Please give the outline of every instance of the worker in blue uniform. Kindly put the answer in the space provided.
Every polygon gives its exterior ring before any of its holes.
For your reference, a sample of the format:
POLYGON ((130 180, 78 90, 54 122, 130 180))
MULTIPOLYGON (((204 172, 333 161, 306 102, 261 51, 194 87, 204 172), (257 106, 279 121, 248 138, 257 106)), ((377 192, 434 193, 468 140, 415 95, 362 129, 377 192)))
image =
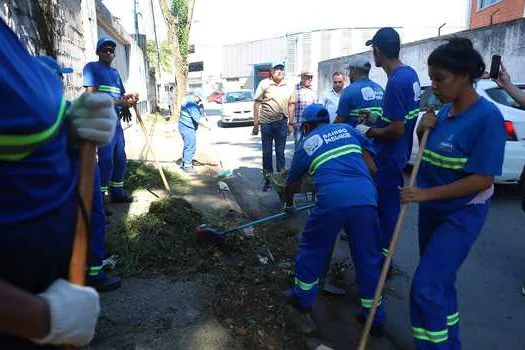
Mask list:
POLYGON ((373 139, 377 154, 374 160, 378 169, 375 179, 378 195, 379 218, 383 237, 383 255, 386 256, 400 211, 399 187, 403 187, 403 171, 409 159, 412 148, 413 134, 419 111, 420 97, 420 84, 416 72, 410 67, 404 64, 399 60, 400 44, 400 38, 397 32, 392 28, 380 28, 372 39, 366 42, 367 46, 372 46, 375 65, 383 68, 388 77, 383 104, 383 114, 373 127, 360 123, 356 128, 373 139))
MULTIPOLYGON (((377 215, 377 203, 376 192, 371 173, 375 171, 375 165, 372 158, 374 151, 372 144, 351 126, 344 124, 329 124, 329 112, 320 104, 314 104, 304 109, 302 126, 305 137, 296 149, 285 187, 286 211, 291 214, 295 213, 294 193, 298 191, 303 177, 308 173, 314 180, 317 200, 303 231, 296 262, 295 284, 292 289, 291 300, 296 309, 307 313, 311 310, 317 294, 319 279, 324 271, 338 233, 344 228, 349 237, 349 244, 355 267, 358 289, 362 310, 357 318, 362 322, 368 314, 379 278, 381 265, 380 230, 377 215)), ((386 316, 381 304, 373 322, 373 333, 377 335, 381 330, 386 316)))
POLYGON ((383 111, 383 101, 384 91, 382 87, 369 78, 369 73, 371 69, 371 63, 365 56, 358 56, 351 59, 348 68, 349 73, 350 85, 344 89, 339 101, 335 123, 346 123, 355 127, 360 124, 364 124, 369 126, 373 125, 381 118, 383 111))
POLYGON ((181 108, 178 127, 178 129, 183 141, 183 151, 181 168, 186 173, 195 173, 195 170, 193 166, 193 159, 196 152, 197 142, 196 136, 197 130, 200 125, 210 130, 209 126, 202 122, 201 118, 202 116, 202 111, 199 105, 200 103, 200 97, 195 95, 187 95, 181 108))
MULTIPOLYGON (((114 68, 111 65, 115 57, 116 42, 107 38, 102 38, 97 41, 96 50, 99 60, 86 64, 83 70, 83 84, 87 92, 103 92, 109 94, 114 100, 117 113, 124 121, 129 121, 131 117, 129 110, 138 100, 138 94, 126 94, 119 72, 114 68)), ((107 146, 98 148, 98 161, 101 177, 101 190, 104 194, 109 190, 111 202, 118 203, 128 203, 133 201, 133 198, 123 190, 125 173, 127 162, 125 150, 125 141, 122 126, 118 123, 114 139, 107 146)))
MULTIPOLYGON (((104 212, 104 201, 102 192, 100 190, 100 173, 98 166, 95 169, 94 184, 91 215, 90 232, 90 250, 88 278, 88 285, 92 286, 99 292, 106 292, 118 289, 121 285, 121 281, 120 277, 107 275, 103 268, 103 263, 106 253, 106 220, 104 212)), ((64 74, 73 72, 72 68, 61 67, 55 59, 50 56, 37 56, 36 59, 50 69, 62 79, 64 74)), ((73 161, 76 161, 77 156, 73 153, 72 157, 73 161)))
POLYGON ((71 285, 67 280, 79 203, 77 191, 78 166, 71 156, 77 151, 80 138, 104 145, 113 137, 117 121, 113 101, 104 94, 83 95, 67 110, 61 81, 56 74, 32 57, 7 25, 0 18, 0 87, 0 104, 7 108, 0 121, 0 238, 0 349, 53 349, 60 344, 86 345, 93 337, 100 309, 98 293, 92 288, 71 285))
POLYGON ((426 112, 418 127, 417 134, 420 139, 425 130, 431 130, 417 179, 417 187, 402 188, 401 195, 402 203, 419 202, 419 235, 420 261, 413 278, 410 299, 413 336, 419 350, 461 350, 459 335, 460 317, 455 283, 458 271, 479 235, 486 220, 494 187, 494 176, 501 175, 506 137, 503 115, 494 104, 477 94, 474 85, 484 72, 485 68, 482 57, 474 48, 470 40, 463 38, 454 38, 436 49, 428 58, 428 66, 434 94, 445 105, 436 116, 433 112, 426 112))

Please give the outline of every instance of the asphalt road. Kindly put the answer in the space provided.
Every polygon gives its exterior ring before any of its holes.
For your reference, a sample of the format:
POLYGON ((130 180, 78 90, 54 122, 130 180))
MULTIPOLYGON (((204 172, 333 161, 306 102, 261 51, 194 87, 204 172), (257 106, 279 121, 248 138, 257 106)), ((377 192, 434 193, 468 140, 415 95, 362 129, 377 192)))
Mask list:
MULTIPOLYGON (((525 296, 520 295, 520 289, 525 277, 525 215, 520 208, 517 187, 498 187, 488 219, 481 235, 459 273, 458 280, 462 343, 465 350, 525 349, 525 296)), ((260 136, 251 136, 251 126, 221 128, 216 126, 213 142, 224 167, 236 171, 236 186, 232 190, 243 208, 253 216, 279 211, 279 198, 272 190, 263 194, 261 176, 262 155, 260 136)), ((396 265, 406 274, 398 276, 388 284, 389 290, 385 305, 388 314, 387 331, 391 343, 373 342, 369 349, 409 349, 411 339, 408 300, 410 280, 418 261, 417 238, 417 205, 409 208, 395 259, 396 265)), ((320 322, 323 336, 331 342, 336 349, 349 349, 356 340, 356 330, 347 325, 352 322, 353 312, 358 309, 352 295, 342 298, 320 298, 316 307, 316 321, 320 322)), ((339 241, 334 255, 337 260, 348 256, 347 242, 339 241)), ((207 111, 211 122, 217 126, 219 112, 217 106, 209 105, 207 111)), ((293 153, 293 140, 289 138, 286 151, 288 167, 293 153)), ((301 228, 304 221, 304 216, 293 224, 301 228)))

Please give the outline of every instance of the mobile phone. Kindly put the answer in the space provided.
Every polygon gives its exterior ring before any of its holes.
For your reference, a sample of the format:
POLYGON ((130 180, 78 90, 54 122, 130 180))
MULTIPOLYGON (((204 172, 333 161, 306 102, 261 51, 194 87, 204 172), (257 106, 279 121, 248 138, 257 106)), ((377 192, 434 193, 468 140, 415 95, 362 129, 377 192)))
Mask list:
POLYGON ((496 79, 499 77, 501 61, 501 56, 499 55, 493 55, 492 57, 490 73, 489 75, 491 79, 496 79))

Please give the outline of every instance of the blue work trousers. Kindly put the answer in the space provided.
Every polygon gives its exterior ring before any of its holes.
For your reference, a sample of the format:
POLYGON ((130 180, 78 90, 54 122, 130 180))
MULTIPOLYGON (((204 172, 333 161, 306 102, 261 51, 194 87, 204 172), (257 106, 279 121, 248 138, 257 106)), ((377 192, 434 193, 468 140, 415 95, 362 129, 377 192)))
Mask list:
POLYGON ((420 205, 419 212, 419 234, 420 262, 413 277, 410 298, 412 326, 413 336, 416 342, 418 350, 457 350, 461 349, 459 337, 459 317, 457 294, 455 286, 457 273, 479 235, 486 220, 489 208, 489 203, 465 206, 456 212, 443 214, 434 208, 420 205))
POLYGON ((109 188, 111 195, 118 196, 122 196, 123 194, 124 176, 127 163, 127 159, 125 151, 125 143, 123 130, 119 121, 113 138, 109 144, 103 147, 98 147, 98 162, 100 170, 101 186, 101 191, 105 193, 109 188))
POLYGON ((403 187, 404 182, 402 172, 393 166, 384 166, 378 165, 378 171, 375 177, 375 181, 378 195, 378 214, 382 238, 382 253, 385 258, 388 254, 388 250, 395 228, 400 211, 400 187, 403 187))
POLYGON ((91 280, 100 280, 104 279, 104 272, 102 268, 103 260, 105 258, 106 250, 105 248, 106 244, 106 222, 104 208, 104 201, 102 192, 100 190, 100 171, 97 165, 94 180, 94 188, 92 205, 91 220, 90 243, 90 250, 88 275, 91 280))
POLYGON ((192 166, 193 159, 196 152, 196 131, 194 128, 188 127, 181 123, 179 123, 179 132, 183 140, 183 155, 182 153, 183 166, 190 167, 192 166))
MULTIPOLYGON (((373 206, 354 206, 332 210, 321 210, 316 207, 310 215, 303 231, 298 254, 296 258, 296 269, 295 284, 293 288, 294 294, 298 299, 302 307, 309 308, 313 306, 318 290, 319 279, 325 270, 335 241, 340 231, 344 229, 347 234, 351 253, 355 267, 357 287, 363 314, 366 318, 372 305, 372 301, 379 278, 381 266, 380 239, 380 230, 377 215, 377 209, 373 206)), ((374 318, 374 325, 381 326, 385 320, 385 313, 381 304, 374 318)))
POLYGON ((288 133, 288 126, 287 119, 282 119, 282 120, 270 123, 261 124, 261 134, 263 158, 263 172, 265 175, 273 173, 273 162, 272 155, 273 145, 275 141, 275 152, 277 172, 279 172, 285 168, 285 154, 284 154, 288 133))
MULTIPOLYGON (((26 221, 4 226, 0 225, 0 279, 28 292, 34 294, 42 293, 57 279, 67 279, 74 235, 78 208, 78 196, 74 191, 67 200, 58 207, 51 211, 26 221)), ((37 345, 30 341, 19 337, 0 334, 0 349, 54 349, 59 348, 54 346, 43 346, 37 345)))

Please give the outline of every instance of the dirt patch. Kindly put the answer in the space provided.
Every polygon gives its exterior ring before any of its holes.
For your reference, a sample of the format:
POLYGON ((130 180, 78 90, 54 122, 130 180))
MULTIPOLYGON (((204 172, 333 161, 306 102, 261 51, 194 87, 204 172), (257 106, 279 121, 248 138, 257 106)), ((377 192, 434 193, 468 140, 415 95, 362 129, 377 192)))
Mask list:
MULTIPOLYGON (((292 285, 292 281, 297 242, 297 231, 287 229, 285 225, 277 224, 256 229, 252 232, 231 235, 223 247, 198 240, 194 229, 203 222, 214 223, 217 227, 226 228, 236 224, 243 219, 232 213, 226 213, 204 216, 192 208, 190 204, 181 198, 167 198, 152 203, 149 212, 127 221, 108 233, 108 251, 119 256, 119 266, 117 271, 124 275, 161 275, 181 281, 193 281, 203 274, 212 275, 216 283, 213 288, 213 292, 208 298, 215 314, 221 324, 248 349, 304 349, 304 339, 302 335, 287 327, 284 310, 285 306, 280 293, 292 285)), ((187 290, 188 296, 193 291, 187 290)), ((130 332, 135 328, 129 326, 130 332)))

